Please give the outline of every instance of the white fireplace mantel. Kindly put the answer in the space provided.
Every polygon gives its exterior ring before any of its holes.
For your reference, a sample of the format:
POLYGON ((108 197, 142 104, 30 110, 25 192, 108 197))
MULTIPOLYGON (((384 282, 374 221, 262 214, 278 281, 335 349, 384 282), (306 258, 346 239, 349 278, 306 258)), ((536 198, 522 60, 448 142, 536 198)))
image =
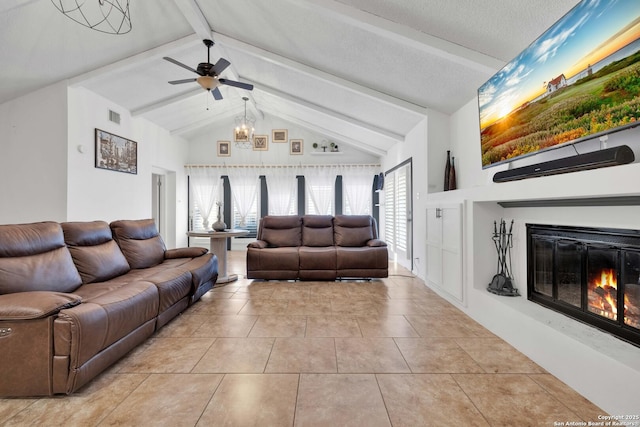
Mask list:
POLYGON ((447 192, 429 194, 429 203, 464 203, 463 222, 463 275, 464 301, 458 301, 435 287, 434 290, 497 335, 504 339, 544 368, 610 414, 636 414, 640 404, 635 385, 640 384, 640 348, 566 316, 527 300, 526 265, 526 224, 531 223, 581 226, 640 229, 640 162, 627 165, 505 183, 484 185, 447 192), (486 287, 495 273, 497 257, 491 238, 493 222, 502 219, 515 221, 512 253, 514 284, 520 291, 522 297, 502 297, 487 292, 486 287), (605 388, 600 376, 587 374, 606 365, 608 381, 605 388))

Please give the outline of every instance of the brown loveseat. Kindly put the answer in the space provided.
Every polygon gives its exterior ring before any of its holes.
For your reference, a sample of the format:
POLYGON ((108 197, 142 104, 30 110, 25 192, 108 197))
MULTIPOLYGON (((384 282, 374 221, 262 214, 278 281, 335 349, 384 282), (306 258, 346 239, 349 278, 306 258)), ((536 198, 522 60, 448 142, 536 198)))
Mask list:
POLYGON ((385 243, 378 238, 376 223, 372 217, 367 215, 339 215, 335 216, 313 215, 304 216, 266 216, 261 220, 256 241, 249 244, 247 251, 247 279, 286 280, 292 279, 311 280, 334 280, 340 278, 379 278, 388 277, 388 251, 385 243))
POLYGON ((212 288, 217 278, 218 271, 217 258, 202 248, 184 248, 167 250, 152 220, 126 220, 108 224, 102 221, 57 223, 51 222, 0 226, 0 362, 0 396, 35 396, 71 393, 81 387, 140 343, 212 288))

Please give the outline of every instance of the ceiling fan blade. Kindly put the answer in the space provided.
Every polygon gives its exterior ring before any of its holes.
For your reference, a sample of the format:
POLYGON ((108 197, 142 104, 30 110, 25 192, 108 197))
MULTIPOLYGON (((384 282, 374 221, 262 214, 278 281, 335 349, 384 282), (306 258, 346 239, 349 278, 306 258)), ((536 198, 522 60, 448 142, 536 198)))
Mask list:
POLYGON ((253 90, 254 86, 251 84, 244 83, 226 79, 222 78, 221 78, 217 80, 222 84, 231 86, 236 87, 247 90, 253 90))
POLYGON ((222 100, 223 98, 223 97, 218 87, 217 87, 212 90, 211 91, 213 96, 215 100, 222 100))
POLYGON ((180 84, 194 82, 198 80, 195 78, 191 78, 189 79, 185 79, 169 81, 168 83, 173 84, 180 84))
POLYGON ((202 75, 197 71, 191 67, 188 66, 172 58, 168 57, 164 57, 162 58, 174 64, 193 72, 197 74, 202 75))
POLYGON ((230 62, 223 58, 220 58, 217 62, 212 68, 209 74, 212 75, 220 75, 220 73, 224 71, 230 64, 230 62))

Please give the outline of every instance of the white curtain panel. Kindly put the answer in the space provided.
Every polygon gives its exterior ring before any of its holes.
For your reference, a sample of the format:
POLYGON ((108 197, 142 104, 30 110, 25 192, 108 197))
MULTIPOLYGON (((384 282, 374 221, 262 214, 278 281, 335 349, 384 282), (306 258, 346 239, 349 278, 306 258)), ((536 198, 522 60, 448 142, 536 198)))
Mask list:
POLYGON ((299 172, 296 168, 286 167, 270 168, 265 173, 266 182, 268 194, 268 207, 269 215, 288 215, 291 211, 292 204, 297 200, 297 176, 299 172))
POLYGON ((237 211, 240 217, 240 221, 239 226, 246 226, 246 218, 257 199, 259 184, 259 177, 262 171, 260 167, 246 166, 248 167, 236 167, 229 168, 227 175, 228 176, 232 195, 237 211))
POLYGON ((378 172, 374 166, 361 165, 363 166, 355 165, 357 166, 346 166, 341 169, 343 193, 351 215, 358 215, 371 214, 371 206, 372 202, 371 198, 374 175, 378 172))
POLYGON ((220 185, 221 179, 220 169, 214 168, 186 166, 186 171, 190 178, 190 183, 194 199, 194 203, 200 212, 203 220, 203 228, 208 229, 211 214, 214 206, 217 201, 221 200, 220 193, 222 186, 220 185))
POLYGON ((327 166, 309 166, 304 168, 305 186, 311 200, 318 214, 328 215, 332 214, 331 210, 332 202, 335 197, 335 182, 336 178, 339 173, 339 166, 329 165, 327 166))

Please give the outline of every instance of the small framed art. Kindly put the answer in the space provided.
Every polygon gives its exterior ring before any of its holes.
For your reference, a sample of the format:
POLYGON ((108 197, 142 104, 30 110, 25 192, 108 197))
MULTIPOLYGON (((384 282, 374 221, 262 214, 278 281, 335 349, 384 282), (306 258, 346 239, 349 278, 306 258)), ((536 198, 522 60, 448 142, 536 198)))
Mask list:
POLYGON ((220 157, 229 157, 230 155, 230 141, 217 141, 217 156, 220 157))
POLYGON ((288 139, 288 131, 285 129, 276 129, 272 130, 272 142, 277 143, 286 143, 288 139))
POLYGON ((266 135, 255 135, 253 141, 253 150, 256 151, 267 151, 268 149, 268 136, 266 135))
POLYGON ((303 140, 301 139, 291 139, 290 142, 290 154, 293 155, 302 155, 303 153, 303 140))
POLYGON ((95 131, 95 167, 98 168, 121 172, 133 174, 137 174, 137 142, 125 138, 96 128, 95 131))

